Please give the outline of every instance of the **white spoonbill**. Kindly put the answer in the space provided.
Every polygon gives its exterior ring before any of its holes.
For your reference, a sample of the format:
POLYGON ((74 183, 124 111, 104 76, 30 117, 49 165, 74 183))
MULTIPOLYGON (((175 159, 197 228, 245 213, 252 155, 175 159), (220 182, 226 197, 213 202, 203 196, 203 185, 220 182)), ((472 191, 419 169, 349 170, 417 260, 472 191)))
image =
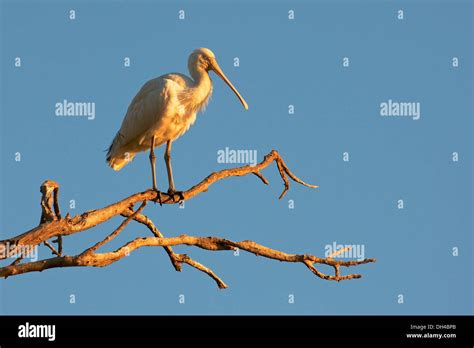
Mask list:
POLYGON ((198 48, 191 53, 188 59, 188 67, 191 77, 177 73, 166 74, 146 82, 131 102, 121 126, 108 150, 107 159, 109 166, 118 171, 133 159, 137 153, 148 150, 152 173, 152 181, 153 189, 158 192, 158 198, 161 203, 161 196, 156 186, 155 165, 156 158, 154 152, 154 148, 166 143, 164 157, 166 164, 169 185, 168 194, 174 197, 175 192, 181 194, 175 190, 171 164, 171 149, 173 141, 185 133, 196 120, 196 114, 205 107, 212 93, 212 83, 208 71, 213 70, 232 90, 246 109, 248 109, 247 103, 228 79, 220 68, 212 51, 206 48, 198 48))

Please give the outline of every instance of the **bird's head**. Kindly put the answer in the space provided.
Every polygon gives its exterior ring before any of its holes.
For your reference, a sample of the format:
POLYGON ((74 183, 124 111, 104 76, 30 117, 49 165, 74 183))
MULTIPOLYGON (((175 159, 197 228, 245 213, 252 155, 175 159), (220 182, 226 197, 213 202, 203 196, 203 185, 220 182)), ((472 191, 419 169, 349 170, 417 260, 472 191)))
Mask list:
POLYGON ((191 53, 188 60, 188 67, 190 71, 196 70, 201 71, 209 72, 211 70, 215 72, 231 89, 236 95, 246 110, 248 109, 248 105, 244 99, 226 76, 218 64, 216 58, 214 54, 210 49, 204 48, 198 48, 191 53))

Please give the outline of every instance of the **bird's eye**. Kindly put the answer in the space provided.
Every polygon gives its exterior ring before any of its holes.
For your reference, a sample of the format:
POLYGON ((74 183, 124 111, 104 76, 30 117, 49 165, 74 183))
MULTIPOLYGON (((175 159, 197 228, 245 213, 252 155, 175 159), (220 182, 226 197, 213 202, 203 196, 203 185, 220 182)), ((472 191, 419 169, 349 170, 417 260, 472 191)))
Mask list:
POLYGON ((210 57, 205 56, 204 58, 204 62, 203 62, 206 69, 207 70, 209 70, 210 69, 212 64, 211 59, 210 57))

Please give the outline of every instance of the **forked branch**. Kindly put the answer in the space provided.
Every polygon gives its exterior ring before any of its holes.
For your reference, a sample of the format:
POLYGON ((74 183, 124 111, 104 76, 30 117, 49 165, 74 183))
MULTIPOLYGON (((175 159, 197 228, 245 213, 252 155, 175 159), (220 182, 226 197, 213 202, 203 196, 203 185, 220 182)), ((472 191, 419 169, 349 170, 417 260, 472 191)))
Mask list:
MULTIPOLYGON (((340 268, 356 266, 377 261, 373 259, 355 260, 350 261, 334 260, 331 256, 323 258, 308 254, 288 254, 248 240, 237 242, 217 237, 201 237, 185 235, 165 238, 150 218, 142 213, 148 201, 157 201, 157 192, 150 190, 138 193, 103 208, 86 212, 74 217, 61 217, 58 201, 59 184, 48 179, 41 186, 42 198, 41 203, 42 213, 39 226, 18 236, 0 242, 0 261, 15 255, 17 259, 11 264, 0 268, 0 278, 59 267, 70 267, 87 266, 102 267, 107 266, 121 259, 137 249, 147 246, 163 247, 167 253, 173 266, 177 271, 181 271, 183 263, 208 274, 220 288, 228 287, 211 269, 194 260, 186 254, 175 253, 171 247, 178 245, 192 246, 212 251, 238 249, 271 259, 285 262, 302 263, 319 278, 336 281, 359 278, 360 274, 341 275, 340 268), (62 255, 62 237, 88 230, 116 216, 121 216, 125 218, 119 226, 105 238, 75 256, 62 255), (132 220, 144 225, 149 229, 153 236, 134 239, 112 252, 98 253, 99 249, 118 235, 132 220), (56 256, 38 261, 23 262, 32 248, 43 244, 56 256), (317 264, 324 264, 334 268, 334 275, 325 274, 316 268, 317 264), (57 236, 58 249, 51 245, 48 240, 57 236), (141 201, 140 207, 134 211, 134 205, 141 201)), ((199 183, 180 195, 171 196, 165 193, 161 193, 162 204, 177 204, 180 198, 188 200, 205 191, 214 183, 225 178, 253 174, 266 184, 270 183, 260 172, 275 161, 284 185, 280 200, 289 189, 290 179, 306 187, 315 188, 318 187, 305 183, 291 172, 277 151, 273 150, 261 162, 254 166, 246 166, 214 172, 199 183)))

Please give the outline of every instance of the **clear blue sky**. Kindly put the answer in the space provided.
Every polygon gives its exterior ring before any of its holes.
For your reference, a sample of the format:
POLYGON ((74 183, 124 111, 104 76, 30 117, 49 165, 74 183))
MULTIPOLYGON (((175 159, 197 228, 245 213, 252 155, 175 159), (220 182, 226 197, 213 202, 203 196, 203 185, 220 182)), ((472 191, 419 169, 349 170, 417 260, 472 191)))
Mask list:
MULTIPOLYGON (((229 252, 210 252, 189 248, 176 248, 215 270, 231 287, 220 291, 209 277, 185 265, 183 273, 175 272, 161 248, 142 249, 108 268, 57 269, 0 280, 0 313, 9 314, 473 314, 472 125, 473 110, 472 1, 295 1, 190 2, 136 1, 1 1, 1 171, 0 240, 34 228, 40 217, 39 186, 46 178, 60 182, 62 211, 73 215, 103 206, 151 186, 148 155, 142 154, 120 172, 113 172, 105 163, 105 152, 136 92, 146 80, 173 71, 187 73, 187 56, 194 48, 206 46, 214 51, 221 66, 248 102, 250 109, 246 112, 228 88, 214 76, 213 100, 189 132, 173 144, 173 165, 177 189, 186 189, 212 172, 231 165, 217 163, 217 151, 224 148, 258 150, 259 161, 273 148, 280 151, 290 168, 303 179, 321 186, 315 191, 294 184, 284 201, 276 200, 283 186, 273 165, 264 172, 272 184, 267 187, 254 177, 236 178, 215 184, 209 191, 187 202, 185 209, 149 205, 145 210, 165 235, 218 235, 234 240, 251 239, 279 250, 324 255, 325 244, 364 244, 366 257, 376 257, 379 262, 353 269, 363 274, 362 279, 337 283, 317 279, 301 264, 285 264, 243 253, 237 257, 229 252), (389 100, 421 103, 421 120, 380 117, 379 105, 389 100), (55 117, 55 104, 63 100, 96 102, 96 119, 55 117), (131 68, 123 67, 123 57, 131 57, 131 68), (342 67, 343 56, 351 59, 349 68, 342 67), (295 10, 295 21, 288 20, 288 10, 295 10), (452 67, 452 57, 459 57, 459 68, 452 67), (288 104, 295 105, 295 115, 288 115, 288 104), (177 303, 180 293, 187 297, 184 305, 177 303), (68 19, 70 9, 76 10, 76 20, 68 19), (180 10, 185 9, 186 20, 177 19, 180 10), (404 9, 404 20, 397 19, 397 10, 404 9), (233 67, 233 57, 240 57, 240 67, 233 67), (452 162, 452 152, 459 152, 459 162, 452 162), (397 209, 397 200, 404 199, 404 210, 397 209), (341 160, 344 151, 349 152, 350 162, 341 160), (295 209, 288 209, 288 198, 295 201, 295 209), (398 294, 404 294, 404 304, 397 304, 398 294), (20 56, 22 67, 15 68, 15 58, 20 56), (76 200, 76 209, 69 209, 69 200, 76 200), (289 293, 295 296, 295 304, 288 304, 289 293), (459 257, 452 256, 453 247, 459 247, 459 257), (15 162, 15 152, 21 152, 21 162, 15 162), (70 294, 75 295, 76 304, 69 304, 70 294)), ((65 251, 73 255, 119 225, 118 218, 97 228, 65 239, 65 251)), ((107 250, 148 231, 133 222, 107 250)), ((158 152, 158 185, 163 189, 168 188, 161 148, 158 152)), ((50 253, 42 246, 39 256, 48 257, 50 253)))

